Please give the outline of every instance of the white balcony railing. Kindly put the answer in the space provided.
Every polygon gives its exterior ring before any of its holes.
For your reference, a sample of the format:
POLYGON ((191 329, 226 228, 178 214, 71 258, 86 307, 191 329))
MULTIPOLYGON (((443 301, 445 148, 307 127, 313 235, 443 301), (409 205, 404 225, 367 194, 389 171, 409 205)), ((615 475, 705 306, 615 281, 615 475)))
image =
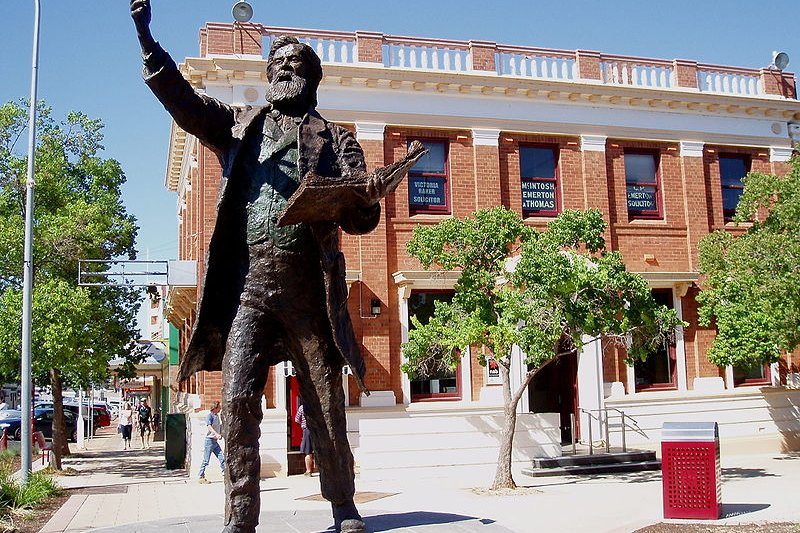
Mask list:
POLYGON ((382 46, 384 66, 392 68, 403 68, 444 71, 463 72, 471 70, 471 63, 468 49, 463 46, 455 46, 447 41, 419 40, 403 39, 409 42, 394 39, 382 46))
POLYGON ((569 55, 552 53, 546 51, 505 49, 500 51, 496 55, 497 75, 503 75, 555 80, 572 80, 576 78, 574 53, 569 55))
MULTIPOLYGON (((760 96, 766 94, 759 70, 701 64, 696 66, 697 86, 683 78, 679 84, 675 63, 667 60, 599 54, 600 83, 615 85, 659 89, 678 89, 727 95, 760 96)), ((467 41, 392 36, 374 33, 380 38, 381 62, 384 68, 454 72, 483 72, 482 68, 491 68, 491 62, 472 57, 474 43, 467 41)), ((482 44, 480 53, 494 53, 495 75, 560 81, 583 81, 578 68, 580 53, 573 51, 490 44, 482 44)), ((293 35, 313 48, 325 64, 358 64, 358 38, 355 32, 269 27, 261 26, 265 57, 273 40, 279 35, 293 35)), ((587 54, 587 78, 596 84, 596 70, 592 71, 595 52, 587 54)))
POLYGON ((698 70, 698 89, 703 92, 708 92, 737 95, 754 96, 762 94, 759 75, 747 72, 737 71, 730 69, 723 70, 719 68, 700 67, 698 70))
MULTIPOLYGON (((296 36, 300 42, 307 44, 317 53, 323 63, 348 64, 356 63, 358 59, 358 51, 357 42, 354 34, 342 32, 304 32, 300 30, 286 30, 287 34, 296 36)), ((268 53, 273 39, 277 37, 280 33, 270 33, 263 36, 263 48, 265 58, 268 53)))
POLYGON ((610 58, 601 61, 601 74, 603 82, 609 84, 656 88, 671 88, 673 84, 672 77, 672 65, 638 61, 633 58, 610 58))

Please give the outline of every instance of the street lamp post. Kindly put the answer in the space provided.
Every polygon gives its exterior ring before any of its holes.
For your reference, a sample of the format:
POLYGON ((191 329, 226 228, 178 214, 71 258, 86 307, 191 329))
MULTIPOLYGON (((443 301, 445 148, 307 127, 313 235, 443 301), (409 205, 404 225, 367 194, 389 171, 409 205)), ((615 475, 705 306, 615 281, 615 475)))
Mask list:
POLYGON ((34 0, 34 23, 31 80, 31 93, 29 105, 28 148, 24 244, 23 289, 21 368, 21 384, 22 392, 21 411, 22 415, 21 434, 21 475, 23 484, 27 482, 31 471, 32 433, 31 327, 32 317, 32 299, 33 269, 32 248, 33 232, 35 148, 36 138, 36 112, 38 72, 40 12, 40 0, 34 0))

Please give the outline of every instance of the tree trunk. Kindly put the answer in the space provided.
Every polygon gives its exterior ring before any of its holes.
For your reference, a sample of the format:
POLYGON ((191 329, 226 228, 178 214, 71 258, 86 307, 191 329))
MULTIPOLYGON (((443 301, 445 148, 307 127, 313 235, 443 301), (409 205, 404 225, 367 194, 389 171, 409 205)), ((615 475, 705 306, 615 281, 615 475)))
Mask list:
POLYGON ((60 370, 56 368, 50 368, 50 378, 53 397, 53 404, 52 441, 52 450, 50 466, 57 470, 61 470, 62 466, 61 462, 62 456, 70 453, 67 438, 63 405, 63 386, 60 374, 60 370))
POLYGON ((501 375, 504 405, 504 420, 503 427, 500 438, 500 445, 497 466, 494 481, 491 490, 504 489, 515 489, 516 485, 513 479, 512 470, 512 448, 516 422, 516 410, 518 398, 512 395, 511 390, 509 365, 501 363, 499 366, 501 375))

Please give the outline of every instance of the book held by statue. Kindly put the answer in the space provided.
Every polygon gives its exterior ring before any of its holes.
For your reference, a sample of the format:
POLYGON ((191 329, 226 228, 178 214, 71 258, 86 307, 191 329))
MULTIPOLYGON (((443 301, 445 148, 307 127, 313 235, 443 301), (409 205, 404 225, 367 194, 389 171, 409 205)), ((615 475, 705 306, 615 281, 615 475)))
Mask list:
POLYGON ((375 190, 382 191, 381 197, 394 191, 406 175, 409 169, 427 152, 421 143, 414 141, 410 145, 406 156, 398 161, 369 173, 362 172, 353 175, 337 177, 327 177, 309 173, 304 178, 299 187, 289 199, 286 207, 280 214, 277 221, 278 227, 304 222, 337 221, 343 219, 343 213, 354 206, 368 207, 375 190))

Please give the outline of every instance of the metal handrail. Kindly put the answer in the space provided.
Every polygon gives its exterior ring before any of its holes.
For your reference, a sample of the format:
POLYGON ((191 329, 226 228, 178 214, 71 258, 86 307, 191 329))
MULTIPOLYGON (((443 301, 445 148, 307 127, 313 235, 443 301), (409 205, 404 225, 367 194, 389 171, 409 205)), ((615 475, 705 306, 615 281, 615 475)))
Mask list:
MULTIPOLYGON (((597 423, 603 425, 599 415, 600 409, 594 410, 590 410, 579 408, 579 411, 586 414, 589 418, 588 433, 589 455, 593 455, 594 446, 592 432, 592 419, 595 419, 599 422, 597 423), (597 417, 592 413, 596 411, 598 413, 597 417)), ((573 432, 573 442, 575 437, 573 432)))
MULTIPOLYGON (((594 449, 592 423, 593 419, 597 421, 604 433, 606 453, 610 453, 610 440, 609 421, 611 417, 608 412, 613 411, 619 414, 620 420, 622 447, 623 453, 627 452, 626 431, 628 424, 626 420, 633 423, 632 427, 639 432, 641 431, 633 418, 632 418, 623 411, 619 409, 611 407, 612 408, 592 409, 579 408, 580 413, 584 413, 589 417, 588 434, 589 455, 592 455, 594 449)), ((572 440, 573 454, 576 454, 575 424, 574 413, 571 418, 572 440)))

